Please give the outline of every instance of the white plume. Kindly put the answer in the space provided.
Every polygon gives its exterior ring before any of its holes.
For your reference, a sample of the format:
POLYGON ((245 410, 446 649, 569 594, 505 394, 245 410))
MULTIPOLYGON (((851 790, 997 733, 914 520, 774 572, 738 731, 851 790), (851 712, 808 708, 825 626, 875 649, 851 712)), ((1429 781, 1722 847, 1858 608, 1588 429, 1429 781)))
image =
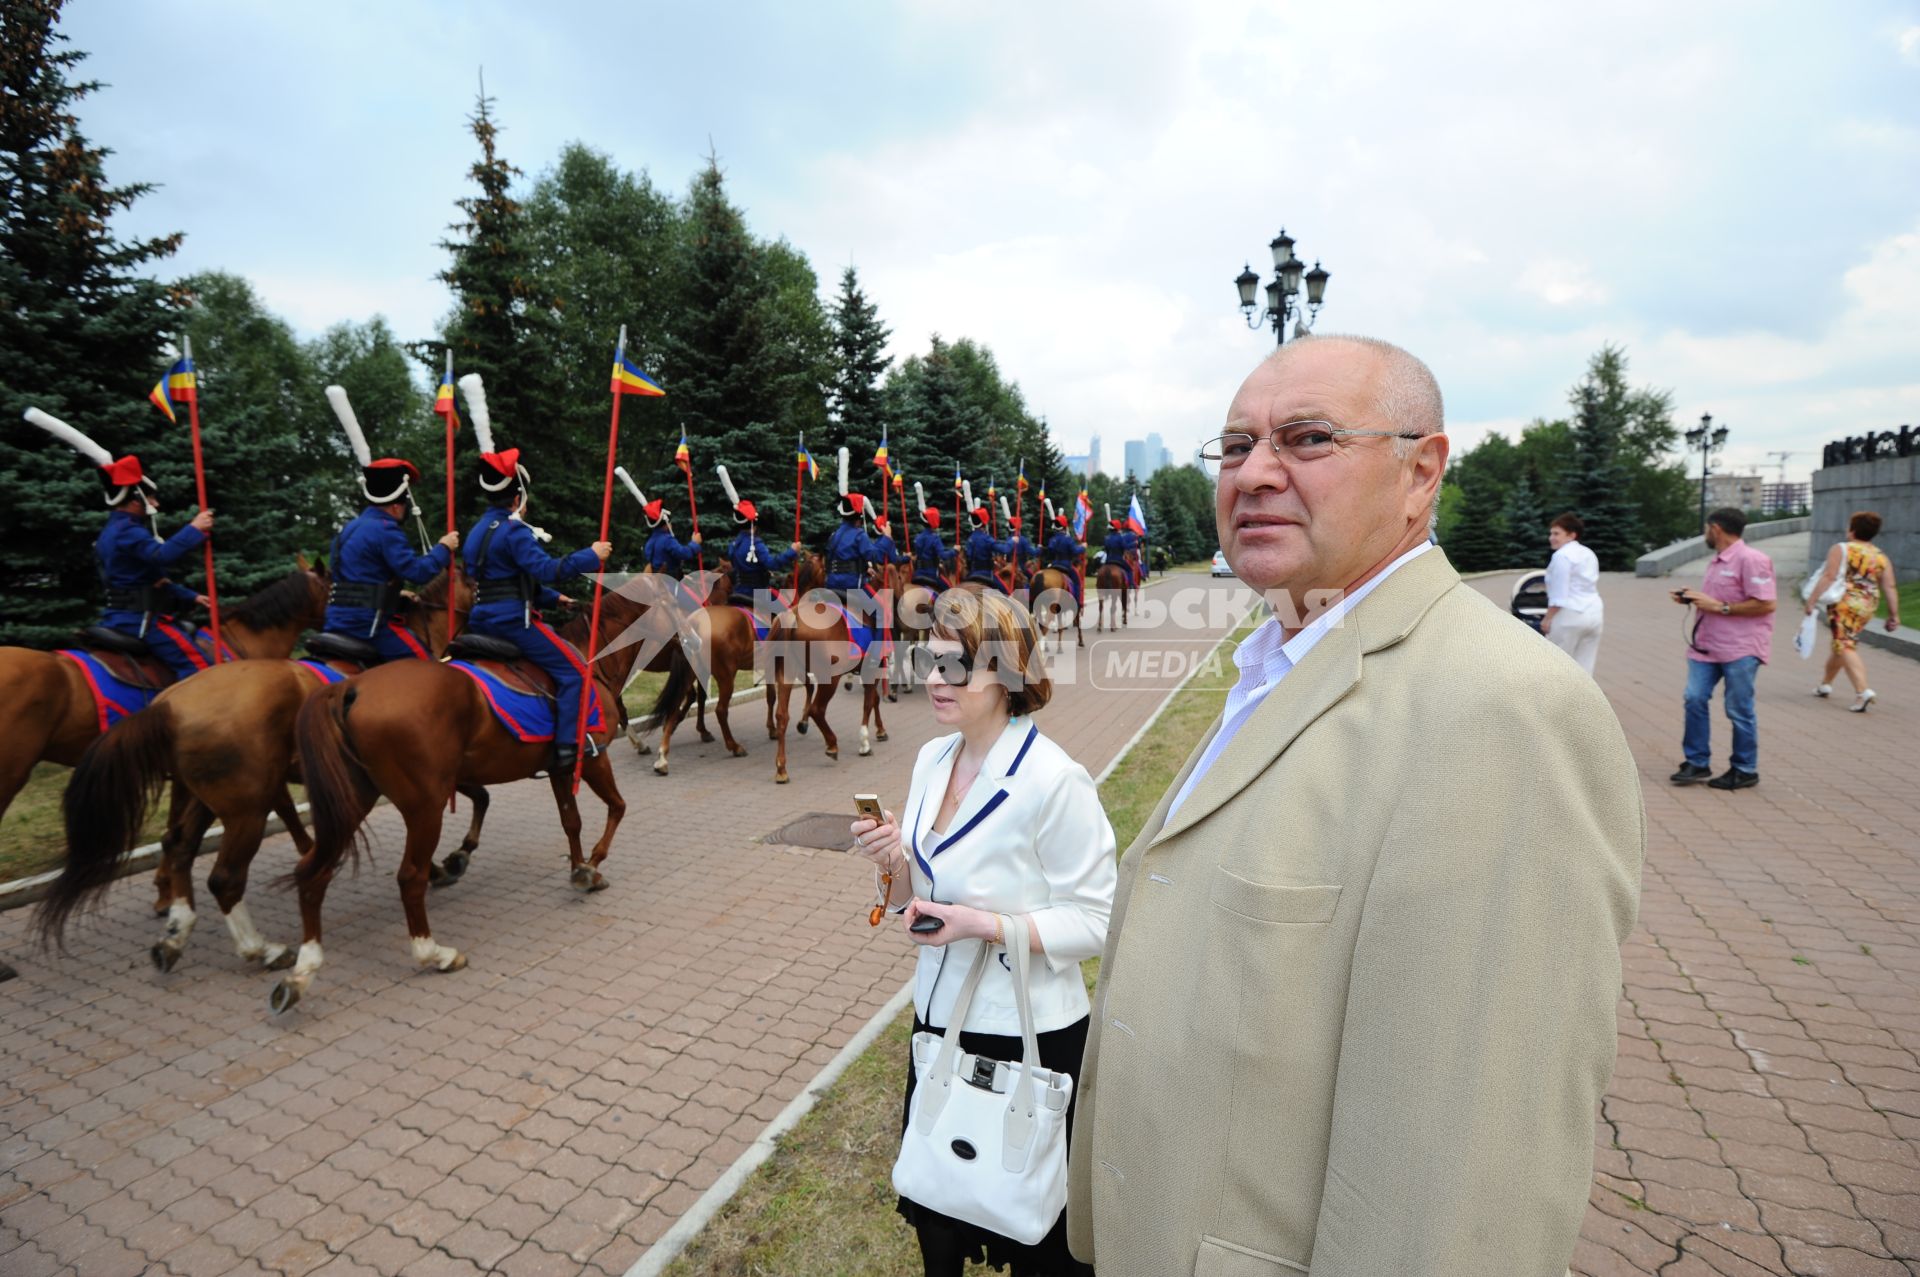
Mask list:
POLYGON ((325 388, 325 395, 346 435, 353 454, 360 465, 364 467, 371 464, 372 456, 368 443, 355 415, 344 388, 338 385, 330 385, 325 388))
POLYGON ((976 508, 976 506, 971 488, 970 480, 963 480, 963 492, 965 501, 966 509, 969 513, 976 508))
POLYGON ((24 414, 24 419, 59 439, 85 458, 102 467, 111 465, 113 460, 111 454, 82 432, 66 423, 35 407, 29 407, 24 414))
POLYGON ((999 508, 1003 522, 1011 523, 1011 516, 1007 499, 1002 495, 998 497, 999 508))
POLYGON ((927 505, 922 482, 916 481, 914 485, 919 512, 924 515, 927 509, 927 505))
POLYGON ((1055 517, 1055 513, 1053 505, 1050 498, 1043 497, 1042 499, 1045 510, 1045 516, 1046 522, 1050 525, 1053 521, 1055 517))
POLYGON ((491 422, 482 379, 479 373, 467 373, 460 378, 458 384, 468 407, 468 412, 481 452, 490 453, 496 451, 491 430, 491 422))
POLYGON ((622 466, 615 466, 615 472, 637 501, 644 507, 646 503, 645 497, 627 470, 622 466))
POLYGON ((725 465, 716 465, 715 469, 731 506, 738 506, 740 499, 725 465))
POLYGON ((1110 525, 1112 521, 1111 504, 1109 503, 1105 503, 1105 512, 1107 523, 1110 525))
POLYGON ((838 451, 838 491, 843 498, 849 494, 849 464, 850 460, 849 449, 843 446, 838 451))

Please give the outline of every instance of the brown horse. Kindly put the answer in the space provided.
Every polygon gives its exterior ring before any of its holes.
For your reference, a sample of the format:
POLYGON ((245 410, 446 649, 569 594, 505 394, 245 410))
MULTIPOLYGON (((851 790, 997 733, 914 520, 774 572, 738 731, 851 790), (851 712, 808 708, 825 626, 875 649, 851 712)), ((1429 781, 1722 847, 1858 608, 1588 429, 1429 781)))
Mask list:
POLYGON ((1096 587, 1099 594, 1096 631, 1119 628, 1128 622, 1130 585, 1126 569, 1118 563, 1109 562, 1101 564, 1096 577, 1096 587), (1109 625, 1109 607, 1117 601, 1119 618, 1117 623, 1109 625))
MULTIPOLYGON (((415 961, 423 967, 448 972, 465 967, 465 955, 432 939, 425 894, 449 796, 460 786, 501 784, 535 775, 547 767, 551 747, 544 741, 522 742, 501 726, 479 686, 467 674, 448 665, 416 662, 386 664, 315 693, 300 710, 295 729, 314 829, 314 845, 295 869, 304 935, 295 966, 271 992, 270 1007, 278 1014, 298 1003, 323 961, 321 911, 327 886, 342 861, 365 841, 362 826, 378 795, 387 796, 406 822, 406 842, 397 876, 415 961)), ((583 891, 599 891, 610 885, 598 871, 625 811, 604 746, 620 728, 620 691, 645 644, 612 642, 597 659, 592 676, 603 711, 603 728, 589 737, 600 748, 584 760, 583 778, 607 807, 607 823, 588 860, 581 852, 581 822, 568 772, 549 776, 569 848, 572 885, 583 891)), ((604 633, 623 637, 645 609, 617 588, 606 595, 602 617, 604 633)), ((559 632, 577 646, 586 642, 587 620, 578 617, 559 632)), ((531 676, 531 667, 479 658, 511 679, 531 676)))
POLYGON ((910 692, 914 689, 914 673, 911 657, 913 648, 924 645, 930 637, 936 591, 924 585, 913 584, 910 580, 896 592, 896 609, 895 626, 897 677, 902 690, 910 692))
MULTIPOLYGON (((64 799, 68 852, 62 875, 39 910, 41 934, 58 940, 72 911, 104 891, 139 835, 159 786, 171 776, 177 801, 162 844, 156 880, 167 919, 165 934, 149 951, 156 969, 170 972, 182 956, 196 921, 191 867, 212 819, 224 825, 219 851, 207 884, 224 916, 239 957, 275 970, 293 963, 292 949, 263 939, 243 902, 250 868, 261 842, 269 813, 280 815, 301 856, 312 847, 288 790, 295 758, 294 724, 300 705, 329 681, 305 662, 253 660, 216 665, 164 690, 151 706, 116 725, 86 750, 76 767, 64 799), (177 798, 183 791, 194 801, 182 811, 177 798)), ((446 578, 443 573, 422 591, 420 604, 406 614, 407 629, 436 654, 446 646, 446 578)), ((461 786, 474 812, 467 838, 435 880, 456 880, 477 843, 489 798, 482 787, 461 786)), ((362 667, 350 661, 329 659, 327 666, 341 676, 359 674, 362 667)), ((471 588, 462 580, 461 610, 471 601, 471 588)))
MULTIPOLYGON (((873 739, 888 740, 879 705, 879 686, 873 674, 877 666, 879 639, 876 631, 867 660, 852 653, 851 633, 836 597, 824 589, 803 589, 794 607, 773 619, 765 659, 768 677, 769 733, 777 741, 775 781, 783 784, 789 781, 786 765, 786 734, 790 721, 790 697, 796 685, 808 685, 798 730, 803 735, 809 722, 819 725, 827 757, 838 759, 838 740, 827 721, 826 711, 842 676, 857 670, 863 686, 862 738, 859 754, 870 755, 873 739), (870 734, 869 719, 875 724, 878 734, 870 734)), ((801 583, 825 579, 819 554, 806 554, 801 583)))
POLYGON ((1053 567, 1039 569, 1030 579, 1028 597, 1029 609, 1038 626, 1040 639, 1043 644, 1050 628, 1054 634, 1056 652, 1062 651, 1064 631, 1069 622, 1076 633, 1077 646, 1085 646, 1081 625, 1081 608, 1073 592, 1074 577, 1068 571, 1053 567))
MULTIPOLYGON (((0 705, 5 705, 8 731, 0 734, 0 818, 26 782, 35 764, 44 760, 72 766, 101 733, 99 712, 86 676, 75 662, 47 651, 0 646, 0 705)), ((324 572, 309 568, 303 557, 294 571, 223 610, 221 640, 239 658, 285 659, 303 630, 319 623, 325 604, 327 584, 324 572)))

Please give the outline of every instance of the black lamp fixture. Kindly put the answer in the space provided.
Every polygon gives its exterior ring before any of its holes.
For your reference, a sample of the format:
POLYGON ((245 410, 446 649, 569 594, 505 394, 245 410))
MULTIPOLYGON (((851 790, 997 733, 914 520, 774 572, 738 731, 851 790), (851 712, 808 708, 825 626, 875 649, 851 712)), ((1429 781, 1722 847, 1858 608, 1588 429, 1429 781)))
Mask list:
POLYGON ((1724 445, 1729 433, 1725 425, 1713 426, 1711 413, 1703 413, 1698 426, 1685 432, 1685 439, 1690 451, 1698 449, 1701 454, 1701 464, 1699 510, 1700 524, 1704 527, 1707 509, 1708 481, 1711 471, 1712 454, 1724 445))
POLYGON ((1307 270, 1304 261, 1294 254, 1295 240, 1283 229, 1269 243, 1275 275, 1265 286, 1265 309, 1258 308, 1259 277, 1248 264, 1235 280, 1241 310, 1249 328, 1257 329, 1264 324, 1270 325, 1276 333, 1276 344, 1284 344, 1289 320, 1294 320, 1294 336, 1303 336, 1310 330, 1322 304, 1330 274, 1316 261, 1312 270, 1307 270), (1300 299, 1303 280, 1305 285, 1304 304, 1300 299))

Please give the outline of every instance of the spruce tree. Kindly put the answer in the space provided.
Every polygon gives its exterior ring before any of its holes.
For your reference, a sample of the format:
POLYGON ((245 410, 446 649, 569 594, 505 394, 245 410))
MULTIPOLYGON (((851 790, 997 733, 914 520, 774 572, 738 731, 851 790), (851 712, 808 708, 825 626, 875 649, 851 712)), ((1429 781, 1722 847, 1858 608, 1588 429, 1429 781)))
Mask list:
POLYGON ((889 363, 884 350, 891 330, 879 321, 877 308, 861 290, 856 269, 850 265, 843 271, 840 291, 831 310, 834 370, 828 393, 828 408, 839 438, 849 447, 855 462, 870 461, 880 441, 883 427, 887 427, 891 455, 894 445, 910 442, 894 440, 883 406, 882 377, 889 363))
POLYGON ((1575 509, 1587 527, 1581 541, 1595 554, 1603 571, 1630 571, 1639 551, 1639 535, 1630 498, 1628 473, 1618 456, 1619 434, 1599 391, 1589 383, 1577 389, 1574 429, 1576 452, 1572 484, 1575 509))
POLYGON ((1460 571, 1492 570, 1507 567, 1508 533, 1504 512, 1504 498, 1494 478, 1482 471, 1469 469, 1460 474, 1462 502, 1458 518, 1444 547, 1453 566, 1460 571))
MULTIPOLYGON (((112 219, 153 188, 146 183, 112 186, 103 167, 107 151, 90 143, 80 131, 76 108, 100 84, 70 77, 85 56, 57 32, 60 0, 11 0, 0 8, 0 486, 7 494, 10 553, 0 563, 0 643, 57 644, 98 609, 101 594, 92 543, 103 519, 99 477, 89 463, 20 418, 32 404, 69 421, 116 455, 135 451, 161 487, 167 532, 189 515, 194 493, 187 425, 171 426, 144 398, 170 358, 164 339, 178 331, 179 298, 146 274, 178 248, 179 234, 125 240, 113 230, 112 219)), ((198 586, 198 568, 182 576, 198 586)))
POLYGON ((1531 477, 1523 471, 1508 491, 1502 510, 1502 520, 1507 534, 1503 566, 1520 567, 1545 564, 1551 552, 1546 528, 1551 517, 1543 510, 1531 477))

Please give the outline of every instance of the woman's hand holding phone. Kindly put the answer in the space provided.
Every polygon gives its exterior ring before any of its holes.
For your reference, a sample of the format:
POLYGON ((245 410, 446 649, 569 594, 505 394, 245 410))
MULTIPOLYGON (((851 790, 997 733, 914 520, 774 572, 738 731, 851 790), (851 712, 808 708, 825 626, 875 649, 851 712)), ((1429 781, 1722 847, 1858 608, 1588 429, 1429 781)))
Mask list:
POLYGON ((994 913, 963 905, 942 903, 916 898, 909 902, 903 916, 909 939, 921 946, 942 946, 963 939, 993 939, 1000 924, 994 913), (937 930, 922 932, 916 930, 915 923, 925 924, 926 919, 941 923, 937 930))
POLYGON ((897 874, 904 870, 904 861, 899 830, 892 812, 882 811, 878 820, 869 815, 852 821, 850 830, 855 840, 855 849, 883 872, 897 874))

